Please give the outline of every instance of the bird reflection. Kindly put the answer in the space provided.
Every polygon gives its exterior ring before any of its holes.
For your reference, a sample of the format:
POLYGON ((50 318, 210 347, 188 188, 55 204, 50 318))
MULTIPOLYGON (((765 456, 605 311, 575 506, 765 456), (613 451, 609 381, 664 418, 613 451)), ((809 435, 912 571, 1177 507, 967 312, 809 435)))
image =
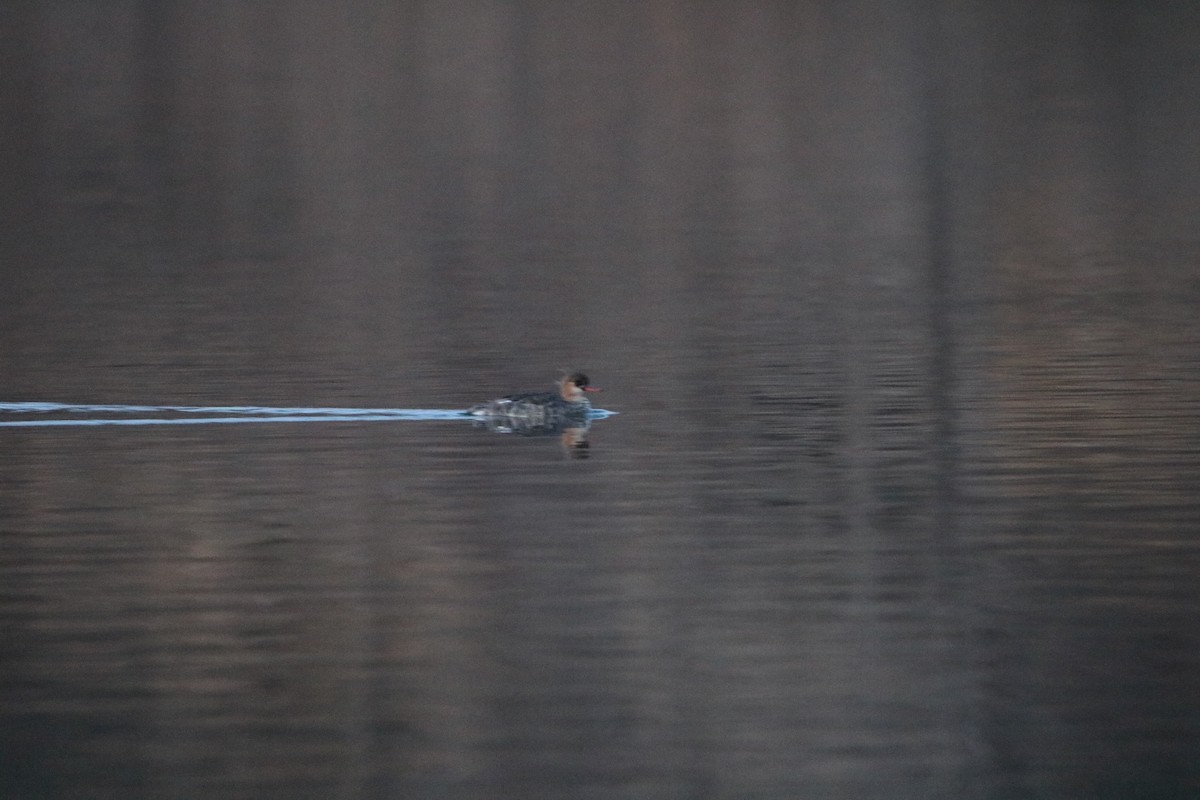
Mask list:
POLYGON ((542 417, 531 418, 527 417, 493 415, 486 417, 478 417, 473 420, 474 427, 495 433, 516 435, 526 437, 543 437, 558 436, 565 454, 570 458, 581 459, 589 457, 589 434, 591 423, 588 419, 548 420, 542 417))
POLYGON ((587 427, 564 430, 561 436, 561 441, 566 455, 571 458, 580 459, 588 458, 590 445, 587 433, 587 427))

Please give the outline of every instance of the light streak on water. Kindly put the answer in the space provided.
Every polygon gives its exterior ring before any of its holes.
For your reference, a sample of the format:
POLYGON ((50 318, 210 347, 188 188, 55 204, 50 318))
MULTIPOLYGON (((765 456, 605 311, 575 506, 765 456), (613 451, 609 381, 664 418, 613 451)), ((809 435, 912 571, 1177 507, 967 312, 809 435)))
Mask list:
MULTIPOLYGON (((72 404, 45 402, 0 402, 0 427, 69 427, 227 424, 276 423, 429 421, 434 420, 470 420, 474 418, 465 410, 455 409, 354 408, 231 406, 180 406, 72 404), (6 415, 17 414, 174 414, 199 416, 120 417, 97 417, 37 419, 6 419, 6 415)), ((604 419, 617 413, 601 409, 592 409, 589 414, 592 419, 604 419)))
POLYGON ((422 419, 444 419, 464 416, 463 410, 431 409, 353 408, 303 407, 133 405, 121 404, 70 404, 47 402, 0 402, 0 413, 69 413, 80 414, 113 413, 157 414, 168 413, 256 415, 315 416, 392 416, 399 415, 403 418, 422 419))

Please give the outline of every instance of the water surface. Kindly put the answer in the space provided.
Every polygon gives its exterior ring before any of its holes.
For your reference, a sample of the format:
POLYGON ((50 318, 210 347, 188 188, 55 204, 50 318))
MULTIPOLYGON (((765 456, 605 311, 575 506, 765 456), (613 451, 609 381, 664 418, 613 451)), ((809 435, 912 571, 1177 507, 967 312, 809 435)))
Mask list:
POLYGON ((0 426, 0 795, 7 797, 1182 798, 1200 796, 1200 501, 1200 401, 1198 80, 1192 3, 1141 4, 669 4, 461 6, 342 4, 22 4, 0 10, 0 103, 6 163, 0 186, 0 421, 272 418, 273 424, 112 424, 0 426), (585 458, 563 438, 501 435, 452 419, 372 418, 403 410, 454 410, 514 390, 548 388, 562 369, 586 369, 617 416, 592 425, 585 458))

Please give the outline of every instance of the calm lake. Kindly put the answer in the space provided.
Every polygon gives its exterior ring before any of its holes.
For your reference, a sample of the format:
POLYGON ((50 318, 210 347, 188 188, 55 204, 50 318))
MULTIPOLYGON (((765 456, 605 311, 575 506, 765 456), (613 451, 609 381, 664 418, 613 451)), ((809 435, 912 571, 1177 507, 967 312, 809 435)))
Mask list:
POLYGON ((221 3, 115 1, 0 5, 0 797, 9 798, 588 798, 592 799, 1200 798, 1200 4, 1008 2, 221 3), (517 390, 541 390, 576 368, 605 390, 593 402, 617 414, 573 435, 520 436, 443 413, 517 390), (298 418, 230 424, 203 421, 244 407, 298 418), (140 410, 33 410, 25 402, 152 407, 140 410), (53 420, 119 418, 126 424, 46 425, 53 420))

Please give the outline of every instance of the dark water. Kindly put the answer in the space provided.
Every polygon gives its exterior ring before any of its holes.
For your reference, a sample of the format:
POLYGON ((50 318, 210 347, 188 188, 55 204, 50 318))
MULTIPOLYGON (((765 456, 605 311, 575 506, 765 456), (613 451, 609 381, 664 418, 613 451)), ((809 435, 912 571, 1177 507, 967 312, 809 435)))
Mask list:
POLYGON ((497 435, 454 420, 0 429, 0 796, 122 798, 1190 798, 1200 796, 1200 227, 1200 7, 1193 3, 548 3, 482 4, 55 2, 0 5, 0 402, 456 409, 509 390, 545 387, 562 368, 585 368, 619 416, 593 424, 587 459, 568 458, 559 439, 497 435))

